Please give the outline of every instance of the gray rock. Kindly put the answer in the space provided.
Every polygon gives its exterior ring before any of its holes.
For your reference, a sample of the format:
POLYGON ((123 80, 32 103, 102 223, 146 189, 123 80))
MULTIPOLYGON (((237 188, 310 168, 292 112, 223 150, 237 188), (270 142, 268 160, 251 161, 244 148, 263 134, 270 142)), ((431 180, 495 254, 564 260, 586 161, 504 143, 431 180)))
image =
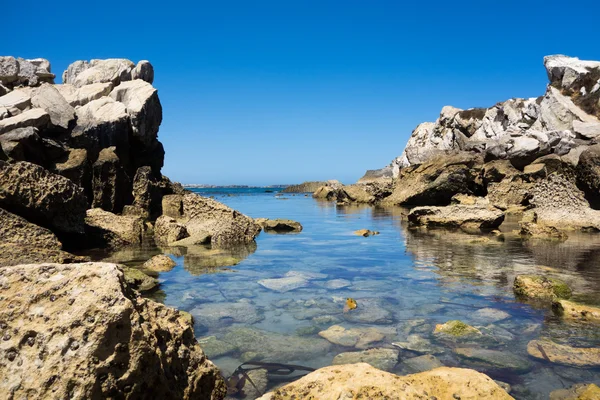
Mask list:
POLYGON ((125 205, 131 202, 132 195, 130 189, 131 183, 120 160, 116 153, 116 147, 112 147, 104 148, 99 154, 97 159, 92 166, 92 186, 93 194, 92 207, 98 207, 108 211, 118 213, 122 211, 125 205))
POLYGON ((18 77, 19 65, 17 61, 14 57, 10 56, 0 56, 0 81, 3 83, 10 83, 16 81, 18 77))
POLYGON ((377 324, 389 324, 393 322, 393 314, 385 308, 383 300, 378 298, 356 298, 357 308, 349 311, 343 314, 345 320, 356 323, 377 324))
POLYGON ((419 335, 414 334, 408 336, 407 341, 403 342, 397 342, 391 343, 395 346, 402 349, 424 354, 440 354, 445 352, 444 348, 433 344, 430 340, 424 338, 419 335))
POLYGON ((229 302, 207 303, 199 305, 190 311, 196 323, 202 327, 215 328, 236 323, 241 323, 247 325, 262 321, 264 317, 263 313, 256 306, 246 299, 242 299, 236 302, 229 302))
POLYGON ((28 109, 31 108, 31 94, 30 90, 22 89, 14 90, 7 94, 0 97, 0 107, 4 108, 8 112, 9 116, 15 116, 28 109))
POLYGON ((138 62, 135 68, 132 72, 132 80, 140 79, 151 84, 153 83, 154 77, 154 70, 152 65, 148 60, 143 60, 138 62))
POLYGON ((96 100, 109 95, 113 88, 113 84, 109 82, 103 83, 96 83, 79 87, 79 88, 69 84, 55 85, 55 87, 70 105, 74 107, 79 106, 83 106, 87 104, 91 101, 96 100))
POLYGON ((134 136, 141 142, 148 145, 156 140, 159 127, 162 120, 162 107, 158 97, 157 90, 153 88, 151 84, 139 79, 138 80, 123 82, 115 87, 110 94, 111 98, 125 105, 130 118, 134 136))
POLYGON ((432 355, 424 355, 407 359, 406 359, 399 364, 399 366, 404 373, 409 374, 418 373, 426 371, 444 366, 442 362, 436 357, 432 355))
POLYGON ((237 351, 237 347, 221 340, 214 336, 208 336, 206 337, 201 337, 197 338, 199 344, 204 352, 208 357, 212 359, 217 358, 228 355, 237 351))
POLYGON ((31 101, 32 106, 43 109, 49 114, 51 124, 55 127, 67 130, 70 124, 75 118, 75 110, 65 99, 53 85, 47 84, 42 84, 41 86, 33 91, 31 101))
POLYGON ((573 121, 573 131, 581 137, 585 139, 594 139, 600 135, 600 122, 587 122, 573 121))
POLYGON ((454 352, 461 357, 467 359, 483 363, 492 368, 512 370, 521 373, 526 372, 532 368, 532 363, 524 357, 519 356, 503 351, 473 348, 455 348, 454 352))
POLYGON ((77 61, 69 66, 63 75, 63 82, 79 87, 95 83, 104 83, 109 82, 115 85, 115 86, 122 82, 131 80, 131 75, 135 66, 131 61, 124 59, 107 59, 103 60, 91 60, 89 63, 85 61, 77 61))
POLYGON ((40 108, 34 108, 23 112, 15 116, 0 120, 0 134, 8 132, 19 128, 32 127, 43 129, 47 127, 50 121, 50 116, 47 112, 40 108))
POLYGON ((506 319, 510 317, 510 314, 498 309, 490 308, 483 308, 476 311, 472 314, 472 317, 479 322, 486 323, 491 323, 506 319))
POLYGON ((292 291, 309 285, 309 281, 301 276, 288 276, 288 277, 265 279, 259 280, 258 283, 262 286, 268 289, 281 293, 292 291))
POLYGON ((399 354, 397 350, 384 348, 376 348, 357 352, 349 352, 341 353, 335 356, 332 362, 333 365, 337 365, 352 364, 364 362, 380 370, 389 371, 393 370, 397 363, 399 354))

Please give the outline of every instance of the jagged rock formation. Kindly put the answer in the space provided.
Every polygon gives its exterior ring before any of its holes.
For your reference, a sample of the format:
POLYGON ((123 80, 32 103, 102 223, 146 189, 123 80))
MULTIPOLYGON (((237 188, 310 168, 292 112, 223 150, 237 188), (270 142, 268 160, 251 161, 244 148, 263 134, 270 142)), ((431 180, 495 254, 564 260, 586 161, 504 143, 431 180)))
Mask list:
POLYGON ((313 193, 318 189, 323 186, 337 187, 342 186, 340 182, 336 180, 331 180, 327 181, 312 181, 304 182, 300 184, 296 185, 291 185, 285 188, 282 192, 285 193, 313 193))
POLYGON ((139 398, 218 399, 225 397, 226 388, 217 368, 207 359, 195 339, 190 318, 179 311, 137 296, 125 283, 123 272, 115 264, 97 263, 63 265, 55 264, 22 265, 0 269, 0 280, 4 288, 0 300, 0 334, 3 339, 0 346, 0 398, 68 398, 72 399, 111 398, 135 399, 139 398))
POLYGON ((394 189, 390 195, 376 201, 387 205, 416 206, 447 206, 456 194, 472 195, 482 197, 491 205, 502 210, 521 209, 533 209, 534 215, 524 222, 522 232, 527 235, 559 236, 558 231, 567 229, 600 230, 600 182, 600 108, 600 62, 581 60, 564 56, 549 56, 543 59, 549 81, 546 93, 538 98, 506 100, 491 107, 463 110, 449 106, 444 107, 436 121, 420 124, 413 132, 402 154, 384 169, 370 172, 358 182, 389 182, 391 177, 394 189))

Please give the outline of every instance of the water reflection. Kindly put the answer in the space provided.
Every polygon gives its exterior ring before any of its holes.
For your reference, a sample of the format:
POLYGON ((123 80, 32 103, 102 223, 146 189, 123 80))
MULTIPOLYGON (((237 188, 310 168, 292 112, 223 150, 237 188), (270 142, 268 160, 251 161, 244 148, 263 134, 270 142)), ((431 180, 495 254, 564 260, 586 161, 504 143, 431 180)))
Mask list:
POLYGON ((198 245, 182 247, 167 247, 162 249, 164 253, 183 258, 183 267, 192 275, 198 275, 218 272, 219 268, 237 265, 257 250, 257 246, 255 242, 247 244, 242 244, 226 248, 213 249, 210 245, 198 245))

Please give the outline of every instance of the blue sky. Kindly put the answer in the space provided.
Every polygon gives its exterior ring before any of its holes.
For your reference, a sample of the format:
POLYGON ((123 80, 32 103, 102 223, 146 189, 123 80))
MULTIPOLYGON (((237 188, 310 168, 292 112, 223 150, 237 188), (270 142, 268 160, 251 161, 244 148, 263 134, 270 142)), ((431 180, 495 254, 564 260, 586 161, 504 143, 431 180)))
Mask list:
POLYGON ((367 170, 381 167, 400 154, 412 130, 419 122, 435 120, 444 104, 465 108, 491 105, 512 97, 531 97, 543 94, 547 80, 542 62, 543 55, 560 53, 600 61, 597 25, 600 2, 583 0, 572 6, 556 1, 452 2, 431 0, 417 2, 348 0, 344 1, 279 1, 111 2, 64 1, 52 4, 36 0, 27 2, 27 10, 14 1, 3 5, 1 53, 29 58, 42 57, 50 59, 55 73, 59 76, 70 62, 81 59, 118 57, 150 60, 155 68, 155 87, 159 90, 164 116, 159 136, 167 152, 163 173, 185 183, 238 184, 294 183, 306 180, 338 179, 351 184, 367 170))

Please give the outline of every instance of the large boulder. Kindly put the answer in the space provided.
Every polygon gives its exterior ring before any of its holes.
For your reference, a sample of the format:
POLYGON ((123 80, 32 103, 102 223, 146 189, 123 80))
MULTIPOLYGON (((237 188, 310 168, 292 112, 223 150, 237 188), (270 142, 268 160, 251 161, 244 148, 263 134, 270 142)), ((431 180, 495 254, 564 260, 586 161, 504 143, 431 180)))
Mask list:
POLYGON ((78 399, 101 398, 148 398, 151 389, 151 398, 201 399, 213 400, 225 397, 226 388, 217 368, 207 359, 195 339, 190 319, 179 311, 137 296, 126 284, 122 271, 115 264, 95 263, 66 265, 50 264, 23 265, 0 268, 0 279, 3 283, 3 292, 0 298, 0 335, 4 338, 0 343, 0 398, 63 398, 78 399))
POLYGON ((65 99, 53 85, 48 84, 44 84, 37 88, 33 91, 31 100, 32 106, 45 110, 50 115, 50 122, 53 127, 58 128, 64 131, 68 129, 71 123, 75 118, 75 110, 65 99))
POLYGON ((83 233, 84 227, 85 212, 87 208, 87 202, 82 189, 66 178, 52 173, 40 166, 26 162, 19 162, 12 164, 0 161, 0 206, 8 211, 21 216, 32 222, 40 225, 58 233, 83 233))
POLYGON ((15 58, 11 56, 0 56, 0 83, 11 88, 17 86, 35 86, 43 82, 54 83, 55 75, 51 73, 50 63, 45 59, 40 58, 34 59, 15 58))
POLYGON ((10 243, 16 245, 23 245, 51 249, 60 249, 63 245, 54 234, 49 230, 38 226, 29 222, 25 219, 21 217, 8 212, 0 208, 0 242, 5 243, 10 243))
POLYGON ((184 224, 190 236, 202 235, 207 234, 211 236, 211 245, 219 247, 225 247, 231 245, 248 243, 252 242, 261 229, 259 225, 255 223, 253 219, 212 199, 203 197, 193 193, 182 195, 171 195, 163 197, 163 214, 175 219, 180 223, 184 224))
POLYGON ((68 69, 63 74, 63 82, 78 87, 96 83, 111 83, 115 86, 122 82, 131 80, 131 76, 135 66, 130 60, 124 59, 106 59, 102 60, 94 59, 89 62, 85 61, 77 61, 68 66, 68 69))
POLYGON ((416 226, 462 228, 469 231, 476 230, 492 230, 498 228, 504 220, 504 212, 493 207, 462 205, 449 205, 451 206, 439 207, 432 206, 428 207, 416 207, 412 209, 408 216, 409 223, 416 226))
POLYGON ((259 400, 280 400, 296 398, 311 398, 323 400, 336 400, 342 398, 352 398, 427 399, 435 398, 440 399, 473 399, 504 400, 513 399, 500 386, 487 376, 474 370, 467 369, 443 367, 420 373, 404 376, 399 376, 379 370, 365 363, 339 365, 322 368, 305 376, 298 380, 275 390, 259 398, 259 400))
POLYGON ((461 193, 466 194, 477 194, 481 189, 478 180, 482 159, 476 155, 465 153, 460 153, 455 155, 436 158, 421 165, 415 166, 402 170, 392 194, 383 200, 385 204, 396 205, 448 205, 454 195, 461 193))
POLYGON ((144 227, 142 219, 138 217, 117 215, 99 208, 95 208, 87 210, 85 219, 86 227, 86 231, 94 244, 100 246, 110 246, 131 245, 141 243, 144 231, 144 227))
POLYGON ((125 105, 129 114, 134 137, 146 146, 152 145, 156 139, 159 127, 162 120, 162 107, 158 97, 158 92, 148 83, 140 79, 124 82, 114 88, 110 94, 111 98, 125 105))
POLYGON ((33 108, 11 117, 0 120, 0 134, 14 130, 19 128, 32 127, 43 129, 47 127, 50 121, 50 115, 44 110, 40 108, 33 108))
POLYGON ((70 149, 66 157, 56 162, 52 169, 58 174, 67 178, 84 189, 84 191, 88 200, 93 199, 91 179, 91 167, 88 158, 88 153, 86 149, 79 149, 70 149))
POLYGON ((179 223, 173 218, 166 215, 161 215, 156 221, 154 227, 154 238, 156 243, 160 245, 168 245, 172 243, 180 241, 190 236, 185 226, 179 223))
POLYGON ((160 174, 155 173, 150 166, 144 166, 137 169, 133 181, 133 205, 139 209, 144 211, 144 213, 149 219, 153 220, 162 214, 162 200, 164 196, 172 194, 184 194, 184 189, 180 184, 171 182, 168 178, 160 174))
POLYGON ((109 82, 103 83, 95 83, 78 87, 69 84, 55 85, 55 87, 70 105, 74 107, 79 106, 83 106, 91 101, 96 100, 109 95, 113 88, 113 84, 109 82))
POLYGON ((44 165, 48 157, 47 151, 44 141, 38 134, 38 130, 32 127, 26 127, 13 130, 0 135, 0 145, 2 150, 11 161, 28 161, 40 165, 44 165))

